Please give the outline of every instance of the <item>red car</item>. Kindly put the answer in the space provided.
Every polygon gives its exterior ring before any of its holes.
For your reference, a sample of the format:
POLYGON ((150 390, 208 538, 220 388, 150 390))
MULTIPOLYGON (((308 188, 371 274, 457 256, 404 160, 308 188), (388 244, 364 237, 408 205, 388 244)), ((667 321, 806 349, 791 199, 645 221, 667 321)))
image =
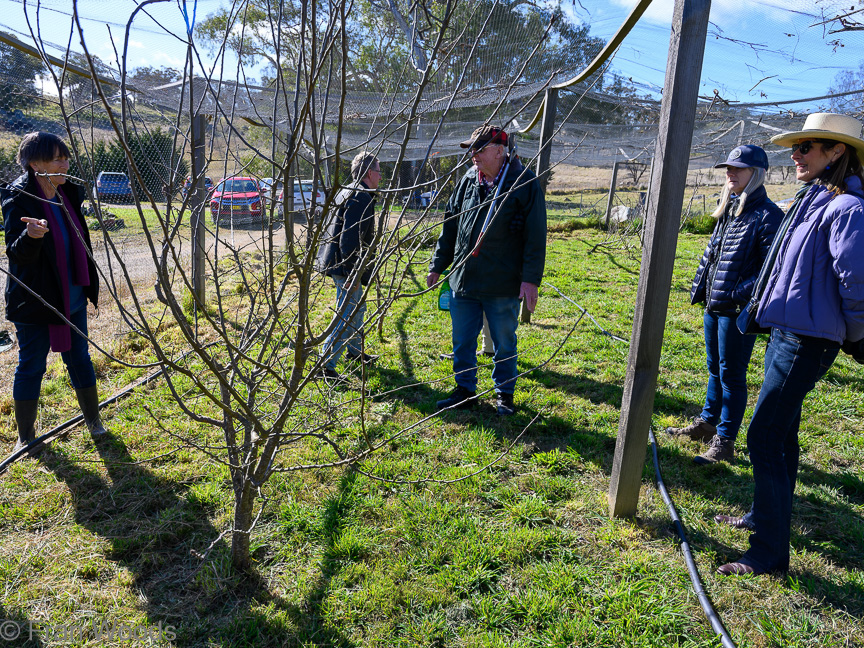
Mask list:
POLYGON ((217 184, 210 198, 210 207, 213 221, 221 226, 232 226, 245 225, 260 226, 263 222, 263 217, 266 212, 265 199, 261 188, 257 180, 253 178, 236 176, 223 179, 217 184))

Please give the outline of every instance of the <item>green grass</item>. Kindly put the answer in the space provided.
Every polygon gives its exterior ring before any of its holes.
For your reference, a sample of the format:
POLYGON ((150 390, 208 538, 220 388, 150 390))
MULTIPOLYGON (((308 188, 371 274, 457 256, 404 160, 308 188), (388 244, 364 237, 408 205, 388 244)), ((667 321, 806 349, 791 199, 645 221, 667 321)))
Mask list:
MULTIPOLYGON (((219 444, 219 433, 191 424, 173 405, 164 382, 156 382, 109 408, 106 414, 114 439, 97 447, 75 430, 39 460, 16 464, 0 481, 0 575, 0 618, 51 625, 89 620, 124 626, 172 627, 175 646, 537 647, 542 646, 720 646, 693 593, 667 512, 655 487, 647 453, 638 513, 635 519, 610 519, 606 500, 627 359, 626 345, 610 339, 585 317, 575 326, 580 311, 552 289, 551 284, 584 307, 611 333, 629 339, 640 261, 638 248, 595 247, 606 235, 588 230, 550 236, 546 279, 532 323, 519 329, 521 379, 517 391, 518 415, 506 420, 496 419, 489 395, 475 412, 450 413, 393 440, 360 471, 319 471, 276 474, 263 490, 269 501, 252 541, 258 580, 241 580, 230 572, 228 545, 218 535, 230 527, 232 495, 226 469, 190 447, 164 456, 177 445, 147 415, 147 406, 162 423, 202 443, 219 444), (408 481, 432 478, 440 481, 394 484, 380 478, 408 481)), ((740 556, 748 535, 713 523, 717 512, 744 512, 752 496, 752 473, 741 436, 734 464, 701 468, 691 462, 702 446, 660 437, 660 459, 709 592, 739 646, 861 646, 864 635, 864 503, 861 369, 843 356, 806 401, 801 433, 802 465, 793 521, 790 577, 720 579, 712 574, 717 565, 740 556)), ((368 432, 380 438, 433 413, 434 401, 451 388, 450 367, 437 356, 449 348, 450 320, 431 295, 398 303, 385 322, 384 339, 369 339, 373 351, 382 355, 367 384, 373 397, 364 414, 368 432)), ((689 285, 706 237, 682 234, 676 259, 654 416, 655 429, 683 422, 700 411, 705 379, 701 311, 689 305, 689 285)), ((43 429, 75 412, 62 368, 53 363, 40 416, 43 429)), ((346 412, 335 435, 346 444, 361 442, 359 402, 346 412)), ((751 409, 758 393, 765 342, 758 342, 748 377, 751 409)), ((128 372, 108 367, 100 380, 105 392, 129 379, 128 372)), ((6 447, 14 441, 8 401, 0 434, 6 447)), ((297 448, 281 461, 312 460, 317 449, 297 448)), ((493 387, 488 363, 481 360, 480 390, 493 387)), ((338 396, 348 402, 358 392, 346 388, 338 396)), ((91 637, 68 645, 103 645, 91 637)))

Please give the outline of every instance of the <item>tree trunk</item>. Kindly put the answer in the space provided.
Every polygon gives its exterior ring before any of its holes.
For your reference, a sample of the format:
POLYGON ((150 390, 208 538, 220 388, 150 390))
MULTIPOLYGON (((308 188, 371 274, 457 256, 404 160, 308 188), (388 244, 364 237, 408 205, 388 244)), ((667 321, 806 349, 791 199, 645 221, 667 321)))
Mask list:
POLYGON ((244 479, 240 492, 235 492, 235 507, 231 546, 232 567, 238 572, 248 572, 251 568, 250 541, 253 516, 254 494, 249 481, 244 479))

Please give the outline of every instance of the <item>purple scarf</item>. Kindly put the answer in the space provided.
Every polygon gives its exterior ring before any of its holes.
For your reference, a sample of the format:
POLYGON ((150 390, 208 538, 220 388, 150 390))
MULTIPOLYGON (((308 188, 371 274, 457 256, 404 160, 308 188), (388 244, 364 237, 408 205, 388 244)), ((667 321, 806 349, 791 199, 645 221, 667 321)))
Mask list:
MULTIPOLYGON (((61 225, 56 220, 54 211, 47 202, 41 202, 49 230, 58 234, 55 240, 55 260, 60 276, 60 285, 63 302, 62 313, 67 320, 70 318, 70 280, 79 286, 90 286, 90 281, 87 260, 87 252, 83 242, 83 237, 76 213, 67 197, 58 187, 57 192, 63 203, 61 210, 68 214, 67 229, 72 257, 73 279, 68 276, 68 265, 65 247, 59 234, 61 225)), ((71 349, 71 327, 67 324, 49 324, 49 336, 51 351, 62 353, 71 349)), ((43 199, 47 199, 37 180, 36 186, 38 196, 43 199)))

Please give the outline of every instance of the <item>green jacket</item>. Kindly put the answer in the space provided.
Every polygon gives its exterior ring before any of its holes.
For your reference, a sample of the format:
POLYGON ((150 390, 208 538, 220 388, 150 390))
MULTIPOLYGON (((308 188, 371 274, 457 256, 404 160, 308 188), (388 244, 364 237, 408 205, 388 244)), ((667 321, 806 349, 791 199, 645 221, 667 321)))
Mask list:
POLYGON ((539 286, 542 280, 545 264, 547 216, 543 191, 534 173, 527 169, 517 160, 509 169, 504 178, 494 215, 484 236, 477 257, 471 256, 494 194, 494 189, 482 201, 476 167, 472 167, 459 182, 447 205, 444 224, 430 264, 430 271, 441 274, 452 264, 453 268, 448 278, 451 288, 457 296, 475 298, 518 297, 521 282, 528 282, 539 286))

